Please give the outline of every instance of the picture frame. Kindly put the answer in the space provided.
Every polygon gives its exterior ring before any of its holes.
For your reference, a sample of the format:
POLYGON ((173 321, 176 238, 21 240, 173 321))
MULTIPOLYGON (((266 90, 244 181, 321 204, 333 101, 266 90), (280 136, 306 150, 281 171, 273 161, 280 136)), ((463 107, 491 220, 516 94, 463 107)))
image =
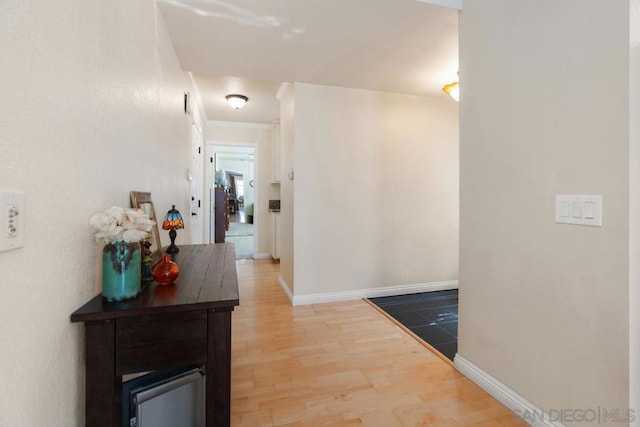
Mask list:
POLYGON ((158 224, 162 219, 157 218, 152 198, 150 192, 131 191, 130 194, 131 206, 135 209, 141 209, 150 216, 148 217, 154 221, 155 221, 155 224, 150 232, 151 238, 151 245, 150 249, 152 253, 152 265, 156 265, 161 260, 162 254, 162 247, 158 225, 158 224))

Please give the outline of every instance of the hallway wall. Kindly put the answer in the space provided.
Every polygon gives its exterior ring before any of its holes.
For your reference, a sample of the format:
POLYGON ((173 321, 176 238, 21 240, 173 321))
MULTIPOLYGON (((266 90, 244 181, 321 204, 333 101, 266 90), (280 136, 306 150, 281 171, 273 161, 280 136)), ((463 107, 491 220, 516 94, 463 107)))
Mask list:
POLYGON ((629 361, 629 23, 629 2, 601 0, 481 0, 466 2, 460 16, 460 76, 462 92, 460 106, 460 297, 459 354, 542 409, 579 408, 583 409, 618 408, 625 414, 628 407, 629 361), (557 194, 603 194, 603 227, 591 227, 555 223, 555 198, 557 194))
MULTIPOLYGON (((271 242, 271 221, 268 209, 268 199, 278 199, 279 194, 271 183, 272 171, 272 151, 271 129, 266 125, 257 124, 253 127, 242 123, 235 125, 225 122, 208 121, 207 126, 207 143, 215 145, 219 144, 228 145, 226 144, 241 146, 247 143, 257 143, 256 167, 258 203, 254 208, 254 213, 258 222, 256 238, 257 254, 269 254, 271 242)), ((205 165, 209 168, 209 162, 205 165)))
POLYGON ((458 107, 450 98, 426 98, 300 83, 295 83, 294 179, 294 297, 317 294, 356 291, 383 287, 456 281, 458 274, 458 107))
MULTIPOLYGON (((154 0, 62 0, 51 2, 36 0, 3 0, 0 16, 0 79, 3 97, 0 107, 0 189, 25 191, 25 247, 0 254, 1 289, 0 308, 0 425, 15 427, 84 427, 84 326, 70 323, 69 314, 100 292, 97 261, 101 250, 88 223, 91 215, 114 205, 128 207, 130 190, 151 191, 158 215, 163 215, 174 203, 182 213, 189 212, 186 171, 189 166, 191 118, 183 112, 183 93, 190 90, 188 79, 179 64, 154 0)), ((178 233, 178 244, 189 242, 188 229, 178 233)), ((161 237, 168 243, 166 231, 161 237)))

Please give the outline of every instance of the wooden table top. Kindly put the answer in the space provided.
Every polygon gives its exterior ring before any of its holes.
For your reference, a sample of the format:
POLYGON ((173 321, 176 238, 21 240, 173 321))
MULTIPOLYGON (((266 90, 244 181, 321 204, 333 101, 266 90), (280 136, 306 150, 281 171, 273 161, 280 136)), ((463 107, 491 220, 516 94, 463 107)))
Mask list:
POLYGON ((102 295, 97 295, 71 315, 71 322, 101 321, 126 317, 193 310, 224 308, 231 309, 239 304, 239 297, 235 253, 235 249, 233 243, 220 243, 216 244, 190 245, 179 246, 180 252, 173 256, 180 269, 180 274, 173 285, 159 285, 155 281, 145 287, 137 298, 121 302, 109 303, 103 300, 102 295))

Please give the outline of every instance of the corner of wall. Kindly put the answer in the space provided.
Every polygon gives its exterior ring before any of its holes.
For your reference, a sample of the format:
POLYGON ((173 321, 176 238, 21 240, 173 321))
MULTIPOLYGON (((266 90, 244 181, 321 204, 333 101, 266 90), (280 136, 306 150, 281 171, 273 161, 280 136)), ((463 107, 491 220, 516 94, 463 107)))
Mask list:
POLYGON ((629 235, 629 408, 636 409, 636 419, 631 425, 640 425, 640 382, 636 379, 640 378, 640 0, 630 0, 630 55, 629 86, 630 121, 629 136, 630 140, 629 149, 629 166, 630 170, 629 201, 630 214, 629 235))

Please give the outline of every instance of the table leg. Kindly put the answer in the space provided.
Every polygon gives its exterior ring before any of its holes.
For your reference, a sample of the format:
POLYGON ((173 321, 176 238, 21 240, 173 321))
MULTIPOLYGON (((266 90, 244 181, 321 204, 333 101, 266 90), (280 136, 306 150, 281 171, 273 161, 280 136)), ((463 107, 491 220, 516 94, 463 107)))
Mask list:
POLYGON ((206 427, 222 426, 226 427, 230 426, 231 368, 231 311, 216 311, 210 310, 208 314, 208 341, 206 375, 206 427))
POLYGON ((121 376, 116 376, 115 371, 115 322, 110 321, 86 323, 86 354, 86 427, 112 427, 121 425, 121 389, 122 385, 121 376))

